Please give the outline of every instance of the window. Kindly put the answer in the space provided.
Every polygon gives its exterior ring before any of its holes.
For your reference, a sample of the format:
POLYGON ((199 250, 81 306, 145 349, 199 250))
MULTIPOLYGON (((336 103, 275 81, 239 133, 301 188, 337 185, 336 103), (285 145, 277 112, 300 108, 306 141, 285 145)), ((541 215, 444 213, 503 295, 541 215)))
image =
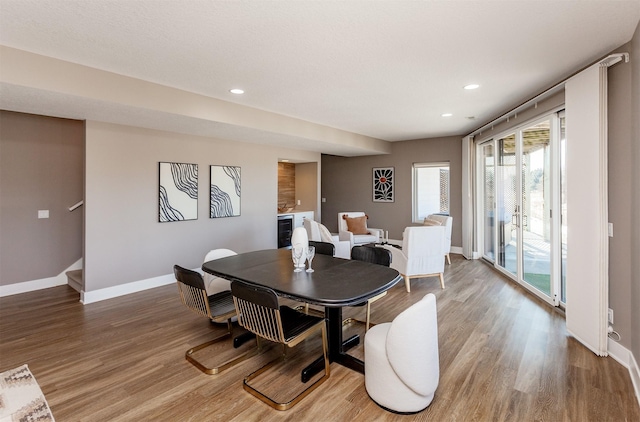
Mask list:
POLYGON ((441 163, 413 163, 413 213, 412 218, 414 223, 422 223, 426 216, 437 213, 449 215, 449 162, 441 163))

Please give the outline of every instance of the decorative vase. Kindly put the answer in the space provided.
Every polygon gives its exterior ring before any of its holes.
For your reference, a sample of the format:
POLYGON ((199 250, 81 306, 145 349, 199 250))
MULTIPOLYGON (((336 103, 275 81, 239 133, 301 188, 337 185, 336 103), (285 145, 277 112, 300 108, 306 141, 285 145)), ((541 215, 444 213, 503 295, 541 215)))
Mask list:
MULTIPOLYGON (((303 248, 303 255, 305 258, 307 253, 308 247, 308 236, 305 228, 299 227, 294 229, 291 239, 291 243, 292 247, 296 245, 301 245, 303 248)), ((305 259, 301 259, 298 267, 305 267, 305 259)))

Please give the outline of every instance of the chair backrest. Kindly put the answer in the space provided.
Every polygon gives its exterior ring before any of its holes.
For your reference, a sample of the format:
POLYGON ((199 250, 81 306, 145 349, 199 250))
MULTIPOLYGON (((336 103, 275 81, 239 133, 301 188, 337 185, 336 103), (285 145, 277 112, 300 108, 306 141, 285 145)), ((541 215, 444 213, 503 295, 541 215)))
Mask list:
POLYGON ((309 246, 314 246, 316 254, 321 254, 325 255, 334 256, 335 254, 335 246, 333 243, 314 241, 310 240, 309 242, 309 246))
MULTIPOLYGON (((363 212, 355 212, 351 211, 353 212, 339 212, 338 215, 338 230, 341 231, 348 231, 347 223, 344 217, 352 218, 361 217, 367 217, 365 213, 363 212)), ((366 221, 365 223, 365 228, 366 226, 366 221)))
POLYGON ((386 249, 381 247, 359 246, 354 246, 351 250, 351 259, 356 260, 362 261, 385 266, 390 266, 392 258, 391 252, 386 249))
POLYGON ((174 265, 174 273, 177 283, 182 303, 197 314, 211 318, 211 312, 204 282, 201 274, 195 271, 184 268, 178 265, 174 265))
POLYGON ((439 380, 439 362, 437 317, 436 300, 435 295, 429 293, 422 299, 399 314, 392 322, 386 338, 386 351, 390 364, 400 379, 415 392, 425 396, 432 394, 436 390, 439 380))
POLYGON ((229 249, 221 248, 217 249, 214 249, 209 251, 206 255, 203 262, 211 261, 225 257, 237 255, 237 253, 229 249))
MULTIPOLYGON (((212 274, 205 273, 203 276, 204 281, 206 290, 208 295, 211 295, 220 291, 229 290, 229 281, 225 279, 211 275, 212 274)), ((237 253, 229 249, 221 248, 217 249, 214 249, 208 252, 202 262, 206 262, 230 256, 237 255, 237 253)))
POLYGON ((303 224, 307 232, 309 241, 324 242, 332 243, 333 239, 331 234, 327 228, 319 222, 309 219, 304 219, 303 224))
POLYGON ((247 330, 259 336, 267 339, 271 341, 285 343, 279 304, 277 294, 272 289, 247 283, 239 280, 235 280, 231 282, 231 290, 238 317, 238 323, 247 330))
POLYGON ((403 235, 403 241, 402 250, 409 260, 411 257, 429 255, 444 255, 442 240, 445 235, 445 226, 412 226, 405 228, 403 235))
POLYGON ((406 227, 403 236, 403 242, 402 251, 407 259, 407 263, 406 274, 424 274, 441 273, 444 271, 444 262, 446 253, 444 244, 445 226, 413 226, 411 227, 406 227))
POLYGON ((452 223, 453 217, 449 216, 437 214, 431 214, 426 217, 426 219, 433 220, 437 221, 441 223, 441 225, 445 227, 445 243, 446 253, 450 252, 451 245, 452 227, 452 223))

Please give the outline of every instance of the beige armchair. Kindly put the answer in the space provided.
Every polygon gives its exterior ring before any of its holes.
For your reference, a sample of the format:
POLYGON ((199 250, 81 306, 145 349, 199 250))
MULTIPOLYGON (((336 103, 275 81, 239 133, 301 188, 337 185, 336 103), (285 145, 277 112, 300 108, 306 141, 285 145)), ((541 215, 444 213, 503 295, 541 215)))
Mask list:
POLYGON ((383 246, 392 252, 392 261, 390 266, 398 271, 404 277, 405 281, 406 291, 410 293, 410 279, 435 276, 439 276, 441 286, 444 290, 444 279, 443 275, 444 271, 445 251, 444 246, 445 226, 423 226, 421 227, 406 227, 403 234, 402 251, 390 245, 383 246))
POLYGON ((383 237, 383 230, 381 229, 368 227, 367 222, 368 216, 363 212, 340 212, 338 215, 338 222, 339 240, 349 240, 351 247, 371 243, 379 243, 383 237))

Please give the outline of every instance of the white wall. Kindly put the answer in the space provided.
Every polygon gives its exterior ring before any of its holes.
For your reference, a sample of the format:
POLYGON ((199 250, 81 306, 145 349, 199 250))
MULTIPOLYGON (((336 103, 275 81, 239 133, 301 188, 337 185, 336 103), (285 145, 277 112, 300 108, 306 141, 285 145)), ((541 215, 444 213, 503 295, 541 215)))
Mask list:
POLYGON ((86 127, 85 222, 85 293, 163 276, 171 275, 174 263, 189 268, 199 267, 206 252, 214 248, 225 247, 239 252, 276 247, 277 179, 277 158, 285 156, 295 159, 320 162, 320 153, 282 149, 112 124, 88 121, 86 127), (199 184, 198 219, 191 221, 158 223, 158 163, 162 162, 198 163, 199 184), (209 165, 232 165, 241 167, 242 189, 241 217, 209 219, 209 165))

